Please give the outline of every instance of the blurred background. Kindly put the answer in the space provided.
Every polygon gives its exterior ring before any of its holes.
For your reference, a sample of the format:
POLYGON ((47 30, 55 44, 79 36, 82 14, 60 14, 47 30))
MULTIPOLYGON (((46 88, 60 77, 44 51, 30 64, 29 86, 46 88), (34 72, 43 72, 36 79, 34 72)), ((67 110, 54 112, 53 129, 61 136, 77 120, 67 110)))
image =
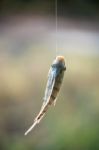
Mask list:
POLYGON ((99 0, 58 0, 58 33, 57 37, 58 43, 58 55, 65 55, 67 70, 65 74, 64 81, 58 98, 56 107, 51 107, 41 122, 29 135, 25 137, 24 133, 30 126, 33 122, 33 120, 39 111, 43 101, 43 98, 47 80, 48 71, 52 62, 56 55, 55 44, 56 40, 55 27, 55 0, 1 0, 0 3, 0 150, 55 150, 99 150, 99 65, 99 0))

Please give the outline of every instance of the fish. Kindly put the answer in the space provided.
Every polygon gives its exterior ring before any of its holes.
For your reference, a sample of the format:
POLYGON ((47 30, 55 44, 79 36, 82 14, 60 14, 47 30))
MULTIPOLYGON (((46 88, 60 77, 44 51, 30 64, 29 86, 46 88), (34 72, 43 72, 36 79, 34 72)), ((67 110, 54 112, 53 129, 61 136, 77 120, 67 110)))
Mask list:
POLYGON ((34 122, 30 128, 25 132, 25 136, 26 135, 40 122, 46 113, 50 105, 54 104, 54 106, 55 106, 58 94, 60 90, 62 83, 64 75, 65 69, 66 71, 65 60, 63 56, 57 56, 53 62, 50 68, 48 75, 48 79, 45 92, 44 98, 43 98, 44 100, 41 108, 40 111, 34 120, 34 122))

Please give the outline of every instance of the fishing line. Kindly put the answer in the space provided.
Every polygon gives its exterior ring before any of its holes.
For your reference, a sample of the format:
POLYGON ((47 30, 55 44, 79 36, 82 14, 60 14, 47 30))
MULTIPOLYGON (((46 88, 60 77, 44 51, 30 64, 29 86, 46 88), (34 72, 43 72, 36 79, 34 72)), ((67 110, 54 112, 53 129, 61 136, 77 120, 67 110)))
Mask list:
POLYGON ((57 40, 58 36, 58 13, 57 9, 58 3, 57 5, 57 0, 55 0, 55 25, 56 31, 55 35, 56 43, 55 41, 56 45, 56 57, 58 54, 58 38, 57 40))

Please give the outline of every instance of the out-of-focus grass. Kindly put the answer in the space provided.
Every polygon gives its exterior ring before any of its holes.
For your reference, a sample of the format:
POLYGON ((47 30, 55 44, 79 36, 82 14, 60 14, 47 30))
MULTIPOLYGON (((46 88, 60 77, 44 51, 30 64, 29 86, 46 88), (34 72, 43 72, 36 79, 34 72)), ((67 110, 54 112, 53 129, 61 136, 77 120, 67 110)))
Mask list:
POLYGON ((29 51, 23 55, 19 58, 14 59, 10 57, 6 58, 2 60, 2 64, 0 70, 0 149, 5 150, 33 150, 31 149, 40 150, 40 149, 47 150, 55 149, 60 150, 81 150, 85 149, 90 150, 98 150, 99 148, 98 138, 99 130, 99 92, 99 71, 98 67, 99 61, 99 56, 89 56, 73 55, 65 54, 66 60, 67 70, 64 79, 63 85, 55 108, 52 106, 49 110, 46 116, 38 126, 34 130, 31 134, 24 138, 24 133, 26 129, 30 126, 34 118, 39 111, 41 105, 43 100, 44 92, 47 79, 47 74, 52 60, 52 55, 48 56, 44 51, 38 53, 38 52, 29 51))

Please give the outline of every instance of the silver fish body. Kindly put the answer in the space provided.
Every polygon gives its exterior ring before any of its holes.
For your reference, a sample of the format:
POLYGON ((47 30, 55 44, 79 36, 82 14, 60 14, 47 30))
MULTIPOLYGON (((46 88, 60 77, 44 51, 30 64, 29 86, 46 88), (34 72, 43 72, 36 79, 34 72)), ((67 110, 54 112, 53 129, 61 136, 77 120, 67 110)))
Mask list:
POLYGON ((43 104, 39 113, 35 119, 33 125, 25 132, 25 136, 26 135, 34 128, 36 124, 38 124, 45 114, 49 106, 53 103, 55 104, 56 103, 56 99, 58 94, 60 90, 61 85, 63 80, 64 74, 65 69, 66 71, 65 61, 63 56, 57 56, 52 65, 51 66, 50 70, 49 71, 47 84, 45 92, 44 100, 43 104))
POLYGON ((59 92, 62 82, 64 76, 64 72, 66 69, 66 67, 60 66, 58 65, 60 64, 55 65, 54 63, 51 67, 49 74, 49 77, 47 85, 45 95, 45 99, 44 97, 45 103, 47 101, 48 102, 49 100, 49 104, 54 102, 57 97, 57 95, 59 92), (50 97, 49 99, 47 98, 50 97))

